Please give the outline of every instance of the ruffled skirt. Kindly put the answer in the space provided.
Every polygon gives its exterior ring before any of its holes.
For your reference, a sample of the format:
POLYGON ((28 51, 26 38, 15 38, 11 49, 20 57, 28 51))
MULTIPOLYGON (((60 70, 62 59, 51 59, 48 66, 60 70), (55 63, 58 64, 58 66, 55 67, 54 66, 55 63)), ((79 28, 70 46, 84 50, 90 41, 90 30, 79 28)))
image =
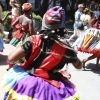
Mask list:
POLYGON ((89 29, 85 32, 84 31, 84 35, 83 36, 78 38, 78 40, 79 40, 77 44, 76 44, 78 51, 92 54, 97 57, 99 57, 100 55, 100 30, 99 29, 91 28, 89 29))
POLYGON ((18 65, 15 65, 14 67, 9 70, 3 78, 2 83, 1 81, 1 86, 2 84, 3 88, 5 88, 7 93, 6 94, 4 98, 6 98, 3 100, 79 100, 79 96, 80 96, 78 92, 77 92, 75 88, 72 84, 71 82, 62 80, 58 80, 58 81, 61 85, 60 84, 60 88, 55 87, 49 83, 47 82, 43 79, 42 78, 31 75, 30 75, 18 65))
POLYGON ((16 47, 18 47, 23 44, 23 42, 29 35, 29 33, 25 32, 24 32, 22 37, 19 39, 18 39, 14 37, 12 39, 10 42, 10 44, 16 47))

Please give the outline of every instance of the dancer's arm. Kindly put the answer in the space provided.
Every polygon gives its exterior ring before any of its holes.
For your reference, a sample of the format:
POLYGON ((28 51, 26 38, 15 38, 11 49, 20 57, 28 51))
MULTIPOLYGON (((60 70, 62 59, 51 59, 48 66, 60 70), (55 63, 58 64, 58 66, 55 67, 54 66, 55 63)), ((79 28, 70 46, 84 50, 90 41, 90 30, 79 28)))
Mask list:
POLYGON ((79 59, 78 57, 75 62, 72 63, 75 68, 80 69, 82 68, 82 63, 79 59))
POLYGON ((30 35, 35 35, 36 33, 34 29, 33 22, 34 21, 30 20, 29 25, 29 29, 30 35))
POLYGON ((10 14, 11 16, 11 12, 8 12, 4 18, 2 19, 0 19, 0 23, 2 23, 2 25, 10 14))
POLYGON ((15 62, 19 60, 25 56, 26 55, 22 48, 20 47, 18 48, 9 54, 8 59, 10 62, 15 62))

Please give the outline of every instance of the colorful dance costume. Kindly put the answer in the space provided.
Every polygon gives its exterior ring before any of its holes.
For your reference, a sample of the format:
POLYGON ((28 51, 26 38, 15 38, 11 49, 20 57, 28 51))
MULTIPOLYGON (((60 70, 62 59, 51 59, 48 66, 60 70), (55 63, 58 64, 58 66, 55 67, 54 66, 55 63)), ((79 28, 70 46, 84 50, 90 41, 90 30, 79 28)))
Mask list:
MULTIPOLYGON (((7 93, 4 100, 47 100, 79 100, 79 94, 76 90, 74 85, 64 76, 63 77, 63 73, 59 71, 59 70, 63 68, 63 67, 66 63, 70 63, 75 62, 77 57, 76 53, 69 45, 62 42, 53 38, 45 38, 45 34, 43 35, 33 35, 27 38, 25 42, 21 47, 25 53, 26 55, 26 59, 23 64, 13 66, 6 74, 3 79, 2 82, 3 87, 6 89, 7 93), (31 69, 34 68, 34 73, 32 70, 32 73, 28 73, 27 70, 31 69)), ((61 21, 59 23, 63 22, 62 21, 60 18, 59 16, 59 15, 64 14, 64 9, 63 11, 62 7, 56 6, 47 11, 47 12, 44 17, 43 20, 44 21, 42 27, 47 26, 49 29, 55 26, 54 22, 56 22, 56 28, 62 28, 63 24, 58 24, 57 20, 58 22, 59 18, 61 21), (51 23, 50 22, 50 27, 46 23, 48 19, 46 19, 46 16, 52 16, 53 19, 56 15, 56 20, 52 20, 54 21, 52 26, 51 27, 51 23)), ((53 33, 51 34, 55 34, 57 33, 53 33)))
MULTIPOLYGON (((23 42, 25 39, 26 38, 30 36, 30 34, 28 30, 29 30, 29 26, 24 26, 20 24, 18 24, 15 26, 16 30, 13 34, 13 38, 10 42, 10 44, 16 47, 20 46, 23 42)), ((32 6, 31 4, 27 4, 29 5, 24 5, 22 6, 23 10, 27 11, 28 10, 33 7, 32 6)), ((12 20, 12 24, 16 19, 16 18, 15 16, 12 20)), ((12 11, 14 14, 14 10, 18 9, 16 8, 15 7, 12 11)))
MULTIPOLYGON (((0 52, 3 52, 4 47, 4 43, 3 39, 4 33, 3 34, 4 28, 2 24, 3 23, 0 23, 0 52)), ((0 19, 2 19, 2 9, 0 5, 0 19)))
POLYGON ((99 19, 96 23, 96 27, 95 25, 87 30, 85 32, 83 36, 83 37, 80 38, 80 41, 77 45, 78 52, 79 51, 89 53, 94 55, 98 57, 100 56, 100 28, 99 23, 98 25, 99 19))
POLYGON ((13 38, 10 42, 10 44, 16 47, 21 45, 25 39, 29 36, 31 35, 29 34, 28 29, 29 29, 28 26, 23 26, 19 25, 21 26, 17 27, 18 28, 13 34, 13 38))
MULTIPOLYGON (((11 25, 12 25, 18 17, 18 15, 16 13, 17 10, 18 12, 18 8, 14 7, 13 9, 12 7, 12 12, 11 25)), ((20 24, 17 24, 15 27, 16 30, 18 28, 20 24)))

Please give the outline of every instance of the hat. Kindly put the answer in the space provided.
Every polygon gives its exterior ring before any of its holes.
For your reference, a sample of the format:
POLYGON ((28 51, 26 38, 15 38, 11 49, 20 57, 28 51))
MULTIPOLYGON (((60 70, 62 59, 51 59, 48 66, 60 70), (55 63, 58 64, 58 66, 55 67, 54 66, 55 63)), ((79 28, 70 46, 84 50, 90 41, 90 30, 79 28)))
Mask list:
POLYGON ((31 3, 24 3, 22 6, 23 10, 29 10, 31 7, 32 9, 32 7, 31 3))
POLYGON ((78 8, 83 7, 85 6, 83 4, 79 4, 78 7, 78 8))
POLYGON ((65 26, 65 12, 63 8, 59 6, 56 6, 51 8, 44 14, 42 22, 42 30, 47 30, 51 29, 64 28, 65 26))

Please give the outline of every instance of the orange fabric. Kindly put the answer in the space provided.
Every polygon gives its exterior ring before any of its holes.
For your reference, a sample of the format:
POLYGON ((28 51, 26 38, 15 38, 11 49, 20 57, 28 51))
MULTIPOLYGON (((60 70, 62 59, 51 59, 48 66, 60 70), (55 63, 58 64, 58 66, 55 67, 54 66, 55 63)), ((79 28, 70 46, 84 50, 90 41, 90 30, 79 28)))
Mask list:
POLYGON ((32 7, 31 3, 24 3, 22 7, 24 10, 28 10, 32 7))
MULTIPOLYGON (((34 75, 42 78, 46 81, 55 86, 58 88, 60 87, 60 83, 58 81, 54 80, 50 80, 48 73, 48 71, 55 67, 56 65, 60 63, 60 62, 63 58, 63 56, 59 56, 62 55, 64 55, 65 54, 67 49, 63 47, 56 43, 54 43, 50 51, 51 52, 53 52, 49 54, 44 59, 40 65, 41 66, 37 66, 39 67, 35 69, 34 74, 34 75), (53 54, 54 53, 59 54, 61 55, 57 55, 53 54)), ((32 46, 32 51, 30 56, 29 59, 22 64, 21 63, 22 68, 25 68, 29 66, 33 66, 34 68, 34 65, 31 65, 32 61, 35 57, 37 57, 38 54, 40 50, 40 46, 42 42, 42 37, 38 35, 34 35, 30 36, 32 43, 33 41, 32 46)))
POLYGON ((28 29, 28 26, 18 26, 17 28, 19 29, 15 31, 13 35, 13 37, 18 38, 16 39, 20 39, 23 35, 24 31, 28 31, 29 27, 28 29))
POLYGON ((38 35, 33 35, 31 36, 30 37, 31 41, 33 41, 32 46, 32 50, 31 54, 29 58, 29 60, 25 60, 23 64, 21 64, 22 69, 23 68, 28 68, 26 67, 31 66, 31 63, 33 59, 37 56, 40 50, 40 49, 36 47, 40 47, 42 41, 42 37, 38 35))
MULTIPOLYGON (((15 17, 11 19, 11 25, 16 21, 17 17, 15 17)), ((20 25, 21 24, 18 24, 14 27, 17 29, 20 25)))

